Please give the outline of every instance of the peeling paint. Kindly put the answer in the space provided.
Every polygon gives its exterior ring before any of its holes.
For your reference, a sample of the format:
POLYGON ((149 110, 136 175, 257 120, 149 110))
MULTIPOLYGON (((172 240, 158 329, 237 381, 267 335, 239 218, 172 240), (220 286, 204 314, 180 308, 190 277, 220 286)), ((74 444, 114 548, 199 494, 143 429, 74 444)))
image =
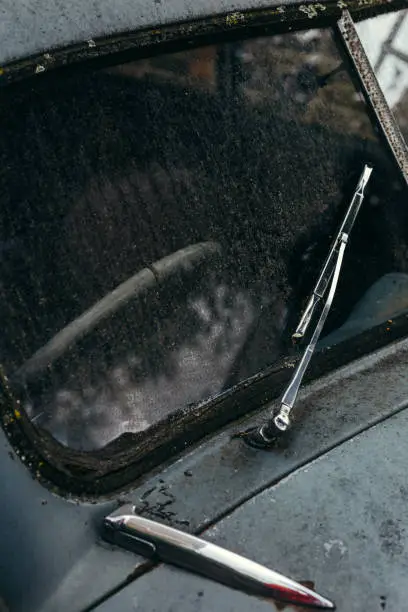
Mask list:
POLYGON ((332 550, 334 551, 335 549, 339 553, 342 558, 347 551, 347 548, 344 544, 342 540, 338 539, 334 539, 324 543, 325 555, 326 558, 329 558, 332 554, 332 550))

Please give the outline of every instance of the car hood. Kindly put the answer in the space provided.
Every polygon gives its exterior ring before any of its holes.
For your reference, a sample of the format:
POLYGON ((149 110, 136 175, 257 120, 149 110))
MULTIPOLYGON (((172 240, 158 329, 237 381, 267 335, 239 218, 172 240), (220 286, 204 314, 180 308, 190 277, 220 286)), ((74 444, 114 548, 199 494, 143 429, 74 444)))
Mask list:
MULTIPOLYGON (((317 592, 335 601, 338 610, 360 612, 404 609, 408 593, 406 575, 408 564, 408 517, 406 511, 408 488, 406 473, 408 450, 405 439, 408 428, 408 409, 399 413, 335 448, 250 499, 203 534, 204 538, 257 561, 297 580, 312 583, 317 592)), ((219 610, 250 611, 293 610, 291 606, 275 606, 272 602, 247 595, 186 572, 166 566, 161 566, 137 580, 98 608, 99 612, 122 610, 197 612, 219 610)))

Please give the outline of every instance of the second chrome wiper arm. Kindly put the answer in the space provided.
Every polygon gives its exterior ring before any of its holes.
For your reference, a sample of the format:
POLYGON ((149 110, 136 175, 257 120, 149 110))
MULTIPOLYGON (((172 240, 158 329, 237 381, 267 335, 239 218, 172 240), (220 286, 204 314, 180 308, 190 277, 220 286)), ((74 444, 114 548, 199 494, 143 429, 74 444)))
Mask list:
POLYGON ((292 337, 295 339, 303 338, 305 334, 315 309, 317 305, 324 296, 331 279, 333 275, 340 246, 341 236, 344 234, 349 235, 353 227, 356 218, 364 198, 364 191, 372 172, 372 168, 366 164, 358 183, 351 202, 338 233, 325 261, 313 292, 308 301, 307 305, 298 325, 292 337))

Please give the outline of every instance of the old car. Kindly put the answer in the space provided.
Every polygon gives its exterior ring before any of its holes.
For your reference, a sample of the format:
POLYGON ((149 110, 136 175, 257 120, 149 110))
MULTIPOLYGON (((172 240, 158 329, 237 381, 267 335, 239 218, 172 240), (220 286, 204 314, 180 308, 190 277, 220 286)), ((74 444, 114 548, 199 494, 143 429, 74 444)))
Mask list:
POLYGON ((210 611, 300 610, 308 606, 347 612, 405 611, 408 597, 408 448, 405 442, 408 429, 408 19, 407 0, 323 0, 316 2, 261 0, 224 0, 216 4, 197 0, 30 2, 0 2, 0 386, 1 436, 0 609, 13 612, 210 611))

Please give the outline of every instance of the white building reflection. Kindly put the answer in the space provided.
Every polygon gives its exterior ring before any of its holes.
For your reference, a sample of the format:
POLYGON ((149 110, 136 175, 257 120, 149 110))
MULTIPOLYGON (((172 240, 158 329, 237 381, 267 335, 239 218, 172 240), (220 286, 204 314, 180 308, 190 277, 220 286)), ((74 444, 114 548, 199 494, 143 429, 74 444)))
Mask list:
MULTIPOLYGON (((404 100, 406 108, 408 104, 407 98, 408 94, 408 10, 387 14, 367 20, 358 24, 357 29, 369 58, 375 70, 377 77, 386 97, 388 103, 392 109, 396 107, 404 100)), ((408 114, 408 107, 405 112, 408 114)))

